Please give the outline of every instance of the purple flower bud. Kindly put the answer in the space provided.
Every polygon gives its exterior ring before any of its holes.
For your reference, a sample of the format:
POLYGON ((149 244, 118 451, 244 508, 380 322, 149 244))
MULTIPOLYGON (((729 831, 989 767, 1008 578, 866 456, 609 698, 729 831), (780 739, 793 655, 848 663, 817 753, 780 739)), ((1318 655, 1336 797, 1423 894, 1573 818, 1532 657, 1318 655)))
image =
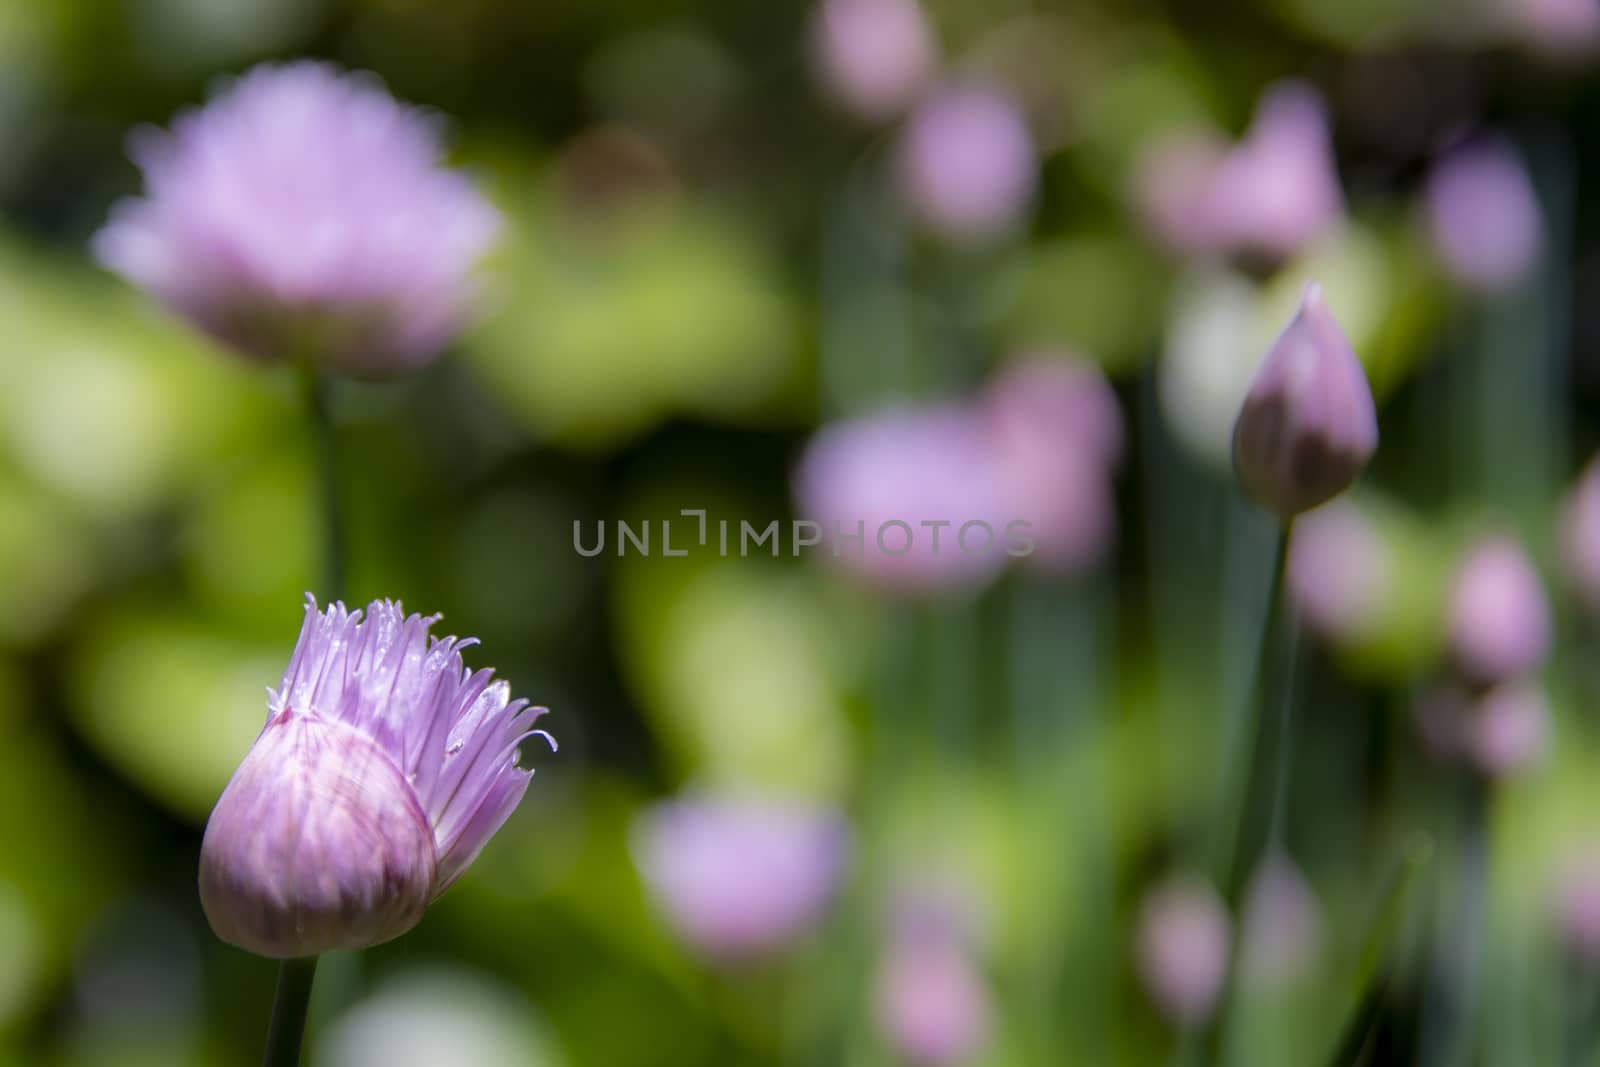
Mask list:
POLYGON ((1393 586, 1393 562, 1381 535, 1359 507, 1339 499, 1303 515, 1295 524, 1289 554, 1287 578, 1289 591, 1303 617, 1314 630, 1335 641, 1350 641, 1366 633, 1382 614, 1393 586))
POLYGON ((1473 547, 1456 571, 1449 606, 1449 641, 1454 661, 1469 678, 1481 683, 1493 683, 1526 674, 1541 666, 1548 653, 1551 639, 1551 614, 1539 576, 1521 546, 1506 536, 1489 536, 1473 547))
POLYGON ((977 586, 993 578, 1006 562, 1005 527, 1012 521, 992 440, 982 417, 964 408, 940 408, 892 411, 829 426, 821 430, 806 449, 795 478, 798 513, 822 526, 822 550, 828 559, 877 586, 899 593, 927 593, 943 589, 977 586))
POLYGON ((1244 905, 1244 930, 1241 948, 1241 969, 1253 982, 1271 985, 1293 980, 1305 974, 1321 951, 1323 929, 1321 908, 1313 889, 1297 866, 1286 855, 1274 854, 1266 859, 1252 877, 1244 905))
POLYGON ((992 433, 1012 517, 1029 521, 1034 548, 1029 563, 1057 572, 1072 572, 1093 564, 1105 555, 1115 532, 1115 510, 1110 473, 1123 448, 1122 418, 1115 394, 1097 367, 1074 356, 1040 354, 1013 361, 987 391, 982 405, 992 433))
POLYGON ((499 230, 499 217, 463 176, 444 168, 437 121, 396 103, 373 76, 342 73, 329 64, 302 62, 258 67, 229 85, 204 108, 178 117, 171 132, 141 130, 131 150, 146 177, 145 197, 120 204, 93 242, 99 260, 207 332, 254 359, 310 358, 356 377, 383 378, 428 364, 461 328, 474 298, 470 273, 499 230))
POLYGON ((769 955, 800 937, 820 918, 840 884, 849 850, 847 826, 838 814, 797 804, 751 798, 691 798, 659 805, 640 819, 635 836, 635 860, 655 900, 681 937, 703 955, 717 962, 734 963, 769 955))
POLYGON ((1327 306, 1320 285, 1308 285, 1296 316, 1274 343, 1255 375, 1233 431, 1234 468, 1245 490, 1260 503, 1286 520, 1316 507, 1347 489, 1359 475, 1378 446, 1378 428, 1373 398, 1360 363, 1327 306))
POLYGON ((1204 1023, 1215 1009, 1225 980, 1230 952, 1231 922, 1220 896, 1207 884, 1198 880, 1176 878, 1149 892, 1141 907, 1137 939, 1137 964, 1145 989, 1158 1009, 1174 1024, 1187 1029, 1204 1023))
POLYGON ((1537 684, 1523 681, 1500 684, 1481 695, 1472 711, 1467 734, 1467 750, 1474 766, 1488 778, 1506 778, 1528 770, 1540 761, 1547 747, 1550 717, 1548 704, 1542 690, 1537 684))
POLYGON ((1334 161, 1326 112, 1318 93, 1302 83, 1290 82, 1273 86, 1262 98, 1246 136, 1217 167, 1210 184, 1206 207, 1212 232, 1224 246, 1234 251, 1279 262, 1293 257, 1332 229, 1343 213, 1343 198, 1334 161))
POLYGON ((992 1011, 987 983, 960 940, 937 938, 897 939, 877 977, 876 1011, 879 1028, 903 1062, 923 1067, 950 1067, 972 1060, 981 1050, 990 1034, 992 1011))
POLYGON ((519 743, 540 732, 531 725, 544 710, 510 698, 507 683, 463 667, 460 649, 475 642, 429 636, 437 617, 407 616, 395 602, 374 601, 363 616, 337 603, 321 613, 308 595, 305 623, 281 684, 270 693, 268 722, 221 796, 208 822, 202 846, 199 885, 204 912, 220 939, 266 957, 289 958, 372 945, 403 934, 419 921, 426 906, 459 877, 515 808, 534 772, 518 766, 519 743))
POLYGON ((918 0, 823 0, 815 12, 812 30, 814 60, 823 86, 844 108, 867 121, 886 121, 912 104, 932 75, 937 59, 936 42, 918 0))
POLYGON ((1592 844, 1567 858, 1557 877, 1554 896, 1555 914, 1560 933, 1569 948, 1585 960, 1600 960, 1600 847, 1592 844))
POLYGON ((1600 610, 1600 457, 1589 463, 1564 502, 1561 519, 1562 554, 1567 577, 1573 590, 1591 610, 1600 610))
POLYGON ((1504 138, 1484 135, 1472 138, 1448 150, 1435 165, 1426 184, 1426 208, 1432 241, 1442 264, 1459 283, 1474 289, 1491 292, 1505 291, 1526 276, 1536 260, 1542 240, 1540 210, 1531 182, 1520 157, 1504 138))
POLYGON ((1030 206, 1036 186, 1038 162, 1032 136, 1018 106, 1003 93, 983 86, 944 87, 925 100, 910 119, 898 146, 898 174, 904 193, 918 216, 934 230, 957 240, 982 240, 1015 229, 1030 206))

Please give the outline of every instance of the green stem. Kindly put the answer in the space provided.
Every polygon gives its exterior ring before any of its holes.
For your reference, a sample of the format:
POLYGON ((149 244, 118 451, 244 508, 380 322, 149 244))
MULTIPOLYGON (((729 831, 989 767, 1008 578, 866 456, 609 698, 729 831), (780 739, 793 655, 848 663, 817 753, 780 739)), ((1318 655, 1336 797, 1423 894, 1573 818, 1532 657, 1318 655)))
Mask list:
POLYGON ((310 361, 300 363, 301 385, 311 426, 324 532, 321 598, 326 602, 343 598, 345 577, 344 534, 339 498, 339 483, 336 433, 331 416, 327 384, 310 361))
POLYGON ((1292 608, 1286 603, 1285 582, 1292 522, 1287 520, 1279 527, 1268 604, 1247 712, 1231 739, 1224 788, 1228 801, 1221 813, 1220 886, 1234 926, 1222 994, 1208 1036, 1209 1062, 1222 1063, 1228 1022, 1233 1008, 1245 922, 1243 907, 1251 874, 1281 838, 1287 799, 1289 740, 1293 714, 1293 679, 1297 649, 1297 629, 1292 608), (1278 684, 1276 715, 1267 715, 1264 708, 1274 673, 1273 650, 1281 651, 1282 659, 1276 669, 1278 684), (1231 784, 1244 772, 1237 793, 1231 784))
POLYGON ((317 964, 317 957, 284 960, 281 964, 262 1067, 298 1067, 301 1060, 301 1050, 310 996, 317 964))

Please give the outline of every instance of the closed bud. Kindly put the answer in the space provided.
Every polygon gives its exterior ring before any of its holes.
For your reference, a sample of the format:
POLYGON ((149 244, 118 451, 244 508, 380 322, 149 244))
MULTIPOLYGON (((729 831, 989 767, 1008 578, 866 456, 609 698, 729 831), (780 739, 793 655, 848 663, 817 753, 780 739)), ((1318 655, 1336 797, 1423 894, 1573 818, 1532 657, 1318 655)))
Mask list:
POLYGON ((1320 285, 1308 285, 1297 314, 1273 345, 1256 374, 1234 427, 1233 452, 1235 471, 1244 489, 1263 506, 1288 520, 1337 496, 1355 481, 1377 448, 1378 430, 1374 401, 1362 367, 1327 306, 1320 285))

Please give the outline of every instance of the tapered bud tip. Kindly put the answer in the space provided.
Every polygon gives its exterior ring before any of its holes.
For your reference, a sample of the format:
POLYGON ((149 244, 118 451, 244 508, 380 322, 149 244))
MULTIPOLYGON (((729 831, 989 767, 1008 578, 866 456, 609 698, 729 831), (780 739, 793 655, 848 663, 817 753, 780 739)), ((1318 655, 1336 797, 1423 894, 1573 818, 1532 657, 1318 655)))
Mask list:
POLYGON ((436 867, 434 835, 404 776, 375 744, 343 723, 286 710, 273 717, 224 791, 208 823, 202 847, 199 883, 202 906, 213 929, 222 940, 268 958, 293 958, 378 944, 406 932, 420 920, 432 893, 436 867))
POLYGON ((1262 505, 1287 520, 1320 505, 1347 489, 1360 474, 1377 448, 1378 430, 1374 400, 1362 366, 1329 309, 1321 287, 1313 282, 1305 289, 1298 312, 1272 346, 1258 370, 1233 429, 1234 468, 1244 489, 1262 505))

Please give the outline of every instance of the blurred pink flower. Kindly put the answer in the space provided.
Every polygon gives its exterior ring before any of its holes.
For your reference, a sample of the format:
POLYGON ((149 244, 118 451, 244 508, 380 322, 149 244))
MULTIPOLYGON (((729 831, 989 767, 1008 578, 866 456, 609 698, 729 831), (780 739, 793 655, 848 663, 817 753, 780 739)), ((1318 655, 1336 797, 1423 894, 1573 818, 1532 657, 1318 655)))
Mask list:
POLYGON ((545 710, 511 698, 506 683, 463 667, 460 649, 476 642, 429 636, 437 617, 407 616, 397 602, 373 601, 363 616, 336 603, 320 613, 309 596, 304 625, 278 690, 269 691, 269 720, 214 807, 202 842, 199 884, 203 910, 220 939, 264 956, 286 959, 373 945, 400 935, 419 922, 425 908, 464 872, 523 797, 533 772, 518 765, 518 745, 541 732, 531 725, 545 710))
POLYGON ((1315 892, 1298 867, 1285 854, 1270 855, 1253 875, 1244 904, 1244 931, 1241 948, 1241 970, 1253 981, 1269 985, 1291 981, 1305 974, 1314 963, 1322 948, 1323 928, 1321 908, 1315 892))
POLYGON ((821 84, 840 105, 859 117, 871 121, 888 121, 912 105, 931 77, 938 60, 933 32, 918 0, 823 0, 814 13, 812 28, 813 57, 821 84))
POLYGON ((1139 974, 1153 1003, 1169 1021, 1184 1029, 1201 1025, 1211 1016, 1220 997, 1230 955, 1231 920, 1219 895, 1206 883, 1195 879, 1181 878, 1168 881, 1149 892, 1141 905, 1136 950, 1139 974))
POLYGON ((1448 626, 1451 651, 1457 665, 1474 681, 1490 684, 1526 674, 1540 667, 1548 654, 1551 638, 1550 612, 1540 578, 1521 546, 1506 536, 1487 536, 1472 547, 1456 572, 1450 597, 1448 626))
POLYGON ((229 84, 202 109, 178 116, 171 132, 140 130, 130 150, 145 174, 145 196, 119 204, 93 242, 96 258, 204 330, 252 359, 309 358, 360 378, 382 378, 416 369, 434 359, 470 315, 476 291, 471 274, 499 231, 500 217, 465 177, 444 167, 437 121, 396 102, 372 75, 346 73, 319 62, 262 65, 229 84))
POLYGON ((1544 693, 1537 684, 1525 680, 1497 685, 1479 697, 1472 711, 1467 736, 1468 753, 1475 767, 1489 778, 1509 777, 1527 771, 1541 760, 1547 746, 1550 724, 1550 712, 1544 693))
POLYGON ((1600 456, 1587 465, 1564 503, 1561 518, 1561 548, 1566 575, 1574 591, 1592 611, 1600 608, 1600 456))
POLYGON ((1233 146, 1209 130, 1197 128, 1163 134, 1150 143, 1135 170, 1135 205, 1148 232, 1171 250, 1182 255, 1233 254, 1249 261, 1273 265, 1291 259, 1332 229, 1343 215, 1343 201, 1324 106, 1316 91, 1300 82, 1286 82, 1270 87, 1259 102, 1251 127, 1233 146))
POLYGON ((1112 471, 1124 447, 1122 417, 1114 391, 1096 366, 1070 354, 1040 353, 1013 360, 988 387, 981 405, 991 429, 1013 517, 1028 520, 1035 549, 1028 563, 1054 571, 1071 572, 1096 563, 1108 551, 1115 532, 1115 504, 1112 488, 1112 471))
POLYGON ((1361 364, 1328 307, 1320 285, 1308 284, 1296 315, 1272 345, 1255 374, 1233 430, 1233 464, 1242 487, 1261 505, 1286 519, 1317 507, 1346 490, 1359 476, 1378 446, 1378 425, 1373 397, 1361 364))
POLYGON ((897 152, 897 173, 903 193, 919 218, 937 233, 959 240, 979 240, 999 235, 1018 227, 1031 205, 1037 181, 1038 160, 1033 139, 1021 110, 1011 98, 998 90, 977 84, 939 88, 920 104, 902 133, 897 152))
POLYGON ((990 991, 977 961, 979 916, 977 904, 965 885, 949 875, 926 874, 900 888, 890 920, 889 944, 877 977, 876 1011, 879 1028, 903 1061, 922 1067, 946 1067, 974 1059, 988 1039, 992 1014, 990 991))
POLYGON ((1003 477, 987 426, 978 414, 960 406, 894 410, 825 427, 814 437, 801 460, 794 481, 799 515, 822 525, 822 551, 837 564, 877 586, 904 594, 979 585, 993 578, 1007 561, 1005 527, 1018 516, 1009 515, 1003 477), (968 523, 984 523, 995 533, 993 544, 976 524, 970 528, 963 548, 962 530, 968 523), (846 544, 834 532, 851 537, 864 530, 863 542, 846 544))
POLYGON ((841 882, 849 849, 847 828, 841 816, 831 810, 751 796, 700 796, 659 804, 638 820, 635 837, 634 859, 659 908, 687 943, 711 960, 733 963, 766 956, 794 942, 819 920, 841 882))
POLYGON ((1260 101, 1251 126, 1242 141, 1222 161, 1213 175, 1207 209, 1218 237, 1230 250, 1275 261, 1289 260, 1329 231, 1342 217, 1343 199, 1334 159, 1326 112, 1319 94, 1301 82, 1283 82, 1269 88, 1260 101))
POLYGON ((918 1067, 949 1067, 974 1060, 989 1036, 992 1011, 988 987, 968 951, 959 944, 945 939, 911 939, 896 940, 877 977, 877 1024, 901 1059, 918 1067))
POLYGON ((1359 507, 1344 500, 1335 500, 1300 517, 1294 525, 1290 547, 1287 577, 1289 591, 1307 624, 1325 637, 1338 641, 1354 640, 1367 631, 1381 615, 1393 587, 1393 561, 1380 533, 1359 507))
POLYGON ((1426 184, 1426 207, 1432 241, 1441 262, 1458 282, 1473 289, 1493 292, 1505 290, 1520 281, 1534 265, 1540 248, 1542 221, 1537 199, 1523 161, 1509 142, 1497 136, 1479 135, 1448 149, 1435 164, 1426 184))

